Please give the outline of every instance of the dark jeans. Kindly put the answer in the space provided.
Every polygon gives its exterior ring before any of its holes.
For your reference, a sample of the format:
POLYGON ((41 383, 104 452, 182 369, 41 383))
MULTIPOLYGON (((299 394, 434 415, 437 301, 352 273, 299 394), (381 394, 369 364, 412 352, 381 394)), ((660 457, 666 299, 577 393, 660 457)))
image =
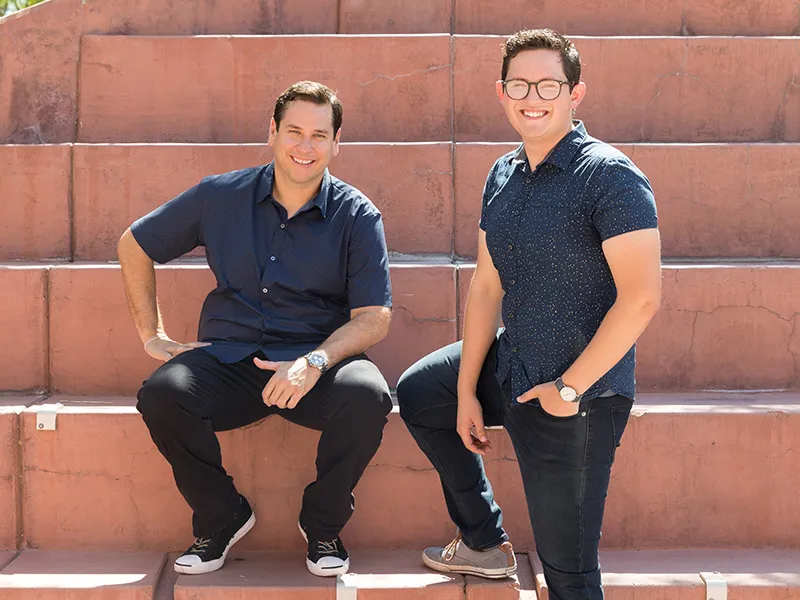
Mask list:
MULTIPOLYGON (((620 396, 614 396, 584 400, 575 416, 562 418, 548 415, 536 401, 525 404, 512 403, 509 389, 501 387, 494 375, 496 363, 496 341, 488 354, 480 375, 477 391, 487 426, 504 425, 513 443, 521 472, 537 550, 542 563, 552 600, 598 600, 603 599, 598 554, 604 507, 614 455, 628 420, 633 400, 620 396)), ((457 379, 461 356, 461 342, 439 350, 420 360, 403 374, 397 388, 400 413, 412 435, 439 473, 449 514, 469 547, 477 550, 488 549, 508 539, 502 525, 502 512, 496 503, 480 457, 465 448, 455 429, 457 417, 457 379)))
POLYGON ((376 366, 363 355, 350 358, 334 366, 300 401, 294 409, 281 409, 264 405, 260 394, 273 373, 256 368, 251 357, 232 364, 224 364, 207 352, 198 349, 183 353, 161 366, 144 383, 138 394, 138 408, 157 447, 170 464, 179 490, 193 511, 193 532, 196 537, 210 537, 230 523, 240 503, 237 490, 222 465, 221 451, 215 432, 236 429, 275 414, 299 425, 321 431, 316 462, 317 479, 305 488, 301 515, 310 539, 331 540, 337 537, 353 512, 353 490, 381 442, 383 429, 392 406, 388 385, 376 366))

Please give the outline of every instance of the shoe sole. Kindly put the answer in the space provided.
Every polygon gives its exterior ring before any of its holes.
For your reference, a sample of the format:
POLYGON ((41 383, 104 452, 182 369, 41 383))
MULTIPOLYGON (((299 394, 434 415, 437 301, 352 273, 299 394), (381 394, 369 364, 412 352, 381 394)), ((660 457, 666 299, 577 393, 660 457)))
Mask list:
MULTIPOLYGON (((350 562, 349 557, 344 562, 344 566, 333 568, 321 568, 307 558, 306 562, 308 570, 314 575, 321 577, 332 577, 345 574, 349 571, 350 562)), ((304 540, 308 543, 308 538, 298 519, 298 528, 304 540)))
POLYGON ((471 567, 467 565, 460 565, 450 567, 442 563, 437 562, 431 559, 423 552, 422 557, 424 564, 437 572, 479 576, 488 579, 500 579, 514 576, 517 571, 517 566, 501 569, 485 569, 478 567, 471 567))
POLYGON ((254 512, 248 520, 234 535, 223 552, 222 556, 218 559, 195 565, 181 565, 176 562, 174 564, 174 569, 177 573, 193 575, 210 573, 219 569, 223 566, 228 552, 232 547, 237 542, 252 529, 256 521, 254 512))

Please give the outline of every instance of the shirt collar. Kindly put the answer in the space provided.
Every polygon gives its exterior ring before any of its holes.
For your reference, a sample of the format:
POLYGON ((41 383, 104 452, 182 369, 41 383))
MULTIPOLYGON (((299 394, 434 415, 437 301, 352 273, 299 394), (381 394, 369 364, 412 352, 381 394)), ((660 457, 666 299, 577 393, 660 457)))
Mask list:
MULTIPOLYGON (((540 164, 546 163, 550 163, 564 171, 569 165, 583 142, 585 141, 587 134, 583 121, 575 120, 573 129, 558 142, 540 164)), ((523 164, 527 164, 528 160, 525 151, 524 144, 521 144, 515 153, 511 156, 511 164, 516 165, 523 164)))
MULTIPOLYGON (((323 217, 326 218, 327 214, 329 190, 331 185, 331 176, 327 168, 324 172, 319 192, 301 211, 306 210, 312 206, 318 207, 323 217)), ((260 203, 268 198, 272 198, 272 192, 274 181, 274 162, 270 162, 263 171, 257 187, 256 197, 256 201, 260 203)))

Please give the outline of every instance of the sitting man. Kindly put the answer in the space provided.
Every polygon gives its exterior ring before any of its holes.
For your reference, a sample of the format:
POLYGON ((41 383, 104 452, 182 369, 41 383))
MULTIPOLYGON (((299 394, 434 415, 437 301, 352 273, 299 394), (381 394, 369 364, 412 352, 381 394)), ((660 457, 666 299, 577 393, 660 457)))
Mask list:
POLYGON ((212 176, 133 223, 120 239, 118 250, 130 311, 147 354, 165 362, 145 381, 138 394, 138 408, 156 446, 171 465, 178 488, 193 512, 194 544, 174 562, 175 571, 192 575, 220 569, 230 548, 255 525, 254 513, 223 467, 216 432, 239 428, 274 414, 305 427, 321 431, 316 464, 318 477, 305 490, 298 525, 308 544, 307 567, 316 576, 333 576, 347 572, 350 559, 339 535, 354 510, 352 491, 378 448, 392 405, 388 385, 378 369, 363 353, 387 335, 391 318, 391 294, 386 243, 380 212, 360 191, 330 175, 326 168, 339 149, 342 103, 328 87, 305 80, 289 87, 276 101, 269 139, 275 158, 269 165, 212 176), (185 254, 202 245, 218 285, 206 297, 200 317, 198 343, 179 343, 166 334, 158 307, 153 261, 163 264, 185 254))

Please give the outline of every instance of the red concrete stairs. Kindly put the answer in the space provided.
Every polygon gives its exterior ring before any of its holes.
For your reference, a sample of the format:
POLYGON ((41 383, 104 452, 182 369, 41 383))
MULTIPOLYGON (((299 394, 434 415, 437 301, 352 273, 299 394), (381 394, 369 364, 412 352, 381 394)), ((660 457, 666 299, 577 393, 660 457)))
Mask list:
MULTIPOLYGON (((448 543, 452 536, 436 474, 393 412, 382 445, 356 491, 359 507, 343 535, 353 555, 353 573, 337 581, 317 579, 306 572, 295 524, 302 488, 312 476, 317 434, 275 419, 220 436, 227 465, 259 517, 225 569, 205 577, 176 576, 170 562, 190 541, 189 514, 134 408, 136 388, 157 365, 143 353, 125 305, 114 244, 131 221, 210 174, 270 161, 265 139, 274 97, 296 79, 317 79, 335 88, 345 104, 342 152, 330 169, 371 197, 384 214, 396 305, 392 332, 371 354, 393 385, 403 370, 426 352, 458 339, 475 252, 480 193, 488 167, 516 141, 493 95, 502 36, 524 26, 549 26, 572 35, 582 53, 589 93, 579 112, 591 133, 618 146, 646 172, 657 194, 664 252, 662 309, 640 342, 637 377, 641 391, 612 474, 601 557, 609 600, 800 600, 800 339, 798 335, 800 276, 800 16, 796 4, 779 0, 524 1, 450 0, 245 0, 230 4, 209 0, 53 0, 0 20, 0 546, 0 600, 525 599, 550 598, 535 552, 514 453, 504 431, 492 431, 496 449, 486 464, 516 548, 521 571, 515 580, 496 582, 427 572, 418 557, 423 545, 448 543)), ((201 252, 157 270, 168 331, 178 339, 194 339, 200 303, 213 282, 201 252)))

